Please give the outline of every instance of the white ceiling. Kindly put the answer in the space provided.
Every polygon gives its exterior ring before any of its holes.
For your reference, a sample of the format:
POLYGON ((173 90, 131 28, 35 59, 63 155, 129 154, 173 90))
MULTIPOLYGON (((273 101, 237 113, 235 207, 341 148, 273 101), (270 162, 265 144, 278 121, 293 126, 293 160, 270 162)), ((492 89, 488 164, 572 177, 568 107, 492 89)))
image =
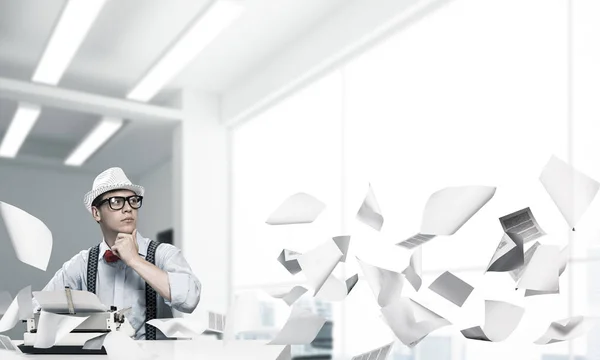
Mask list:
MULTIPOLYGON (((108 0, 58 85, 63 88, 121 98, 132 88, 178 37, 187 26, 203 13, 213 0, 108 0)), ((338 11, 352 2, 348 0, 236 0, 245 6, 244 14, 214 41, 183 71, 171 81, 152 102, 163 104, 176 89, 191 88, 222 94, 268 66, 270 59, 293 47, 295 43, 316 27, 321 26, 338 11)), ((0 77, 29 81, 59 18, 66 0, 0 0, 0 77)), ((173 124, 149 124, 130 121, 81 167, 81 171, 99 172, 110 166, 123 166, 130 173, 139 175, 168 160, 171 156, 173 124)), ((100 120, 100 116, 44 107, 40 117, 16 159, 0 161, 31 164, 46 164, 60 166, 69 153, 100 120)), ((16 110, 16 102, 0 99, 0 139, 4 134, 16 110)))

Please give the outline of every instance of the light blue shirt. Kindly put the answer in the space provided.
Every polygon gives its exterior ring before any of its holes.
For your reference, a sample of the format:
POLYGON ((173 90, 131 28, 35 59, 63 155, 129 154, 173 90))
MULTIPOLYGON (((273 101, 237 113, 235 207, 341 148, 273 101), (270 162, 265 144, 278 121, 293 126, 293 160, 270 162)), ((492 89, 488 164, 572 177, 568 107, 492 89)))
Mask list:
MULTIPOLYGON (((135 339, 145 339, 145 281, 130 267, 120 260, 112 263, 107 263, 102 256, 109 247, 103 240, 100 245, 96 289, 96 293, 102 303, 107 306, 116 306, 118 310, 132 307, 131 311, 126 313, 126 317, 136 332, 135 339)), ((179 249, 172 245, 163 243, 157 249, 155 255, 155 265, 168 274, 171 298, 170 302, 163 299, 166 304, 172 308, 185 313, 191 313, 199 303, 201 288, 201 284, 193 272, 179 249)), ((63 265, 42 291, 62 290, 67 286, 75 290, 87 290, 87 267, 89 250, 83 250, 77 254, 63 265)), ((150 240, 137 232, 137 241, 139 249, 139 255, 145 258, 150 240)))

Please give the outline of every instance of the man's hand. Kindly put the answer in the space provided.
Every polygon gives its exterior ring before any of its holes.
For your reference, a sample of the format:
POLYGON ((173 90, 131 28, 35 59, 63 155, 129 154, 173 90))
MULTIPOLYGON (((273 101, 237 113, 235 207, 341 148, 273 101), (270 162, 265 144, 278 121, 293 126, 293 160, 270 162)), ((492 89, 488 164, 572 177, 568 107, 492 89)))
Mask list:
POLYGON ((139 259, 139 251, 137 243, 136 234, 137 230, 135 228, 131 234, 123 233, 118 233, 114 246, 110 249, 129 266, 134 260, 135 261, 139 259))

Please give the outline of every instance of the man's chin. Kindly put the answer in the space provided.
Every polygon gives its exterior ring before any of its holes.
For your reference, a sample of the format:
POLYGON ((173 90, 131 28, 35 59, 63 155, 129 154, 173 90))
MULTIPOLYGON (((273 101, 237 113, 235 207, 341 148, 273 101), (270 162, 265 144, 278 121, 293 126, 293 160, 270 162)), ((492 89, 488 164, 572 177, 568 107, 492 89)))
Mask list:
POLYGON ((135 223, 129 223, 125 224, 122 224, 119 228, 119 232, 124 233, 132 233, 135 228, 135 223))

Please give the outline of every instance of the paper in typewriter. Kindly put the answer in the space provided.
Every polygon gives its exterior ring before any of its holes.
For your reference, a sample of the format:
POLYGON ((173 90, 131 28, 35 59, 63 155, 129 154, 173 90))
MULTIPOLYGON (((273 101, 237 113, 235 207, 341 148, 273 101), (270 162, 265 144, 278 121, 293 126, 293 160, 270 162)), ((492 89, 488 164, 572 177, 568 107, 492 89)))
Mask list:
MULTIPOLYGON (((41 291, 33 292, 34 297, 44 311, 55 313, 69 313, 69 306, 65 290, 56 290, 54 291, 41 291)), ((71 290, 71 295, 75 312, 100 312, 107 311, 108 307, 100 302, 100 301, 96 294, 90 292, 77 290, 71 290)))

